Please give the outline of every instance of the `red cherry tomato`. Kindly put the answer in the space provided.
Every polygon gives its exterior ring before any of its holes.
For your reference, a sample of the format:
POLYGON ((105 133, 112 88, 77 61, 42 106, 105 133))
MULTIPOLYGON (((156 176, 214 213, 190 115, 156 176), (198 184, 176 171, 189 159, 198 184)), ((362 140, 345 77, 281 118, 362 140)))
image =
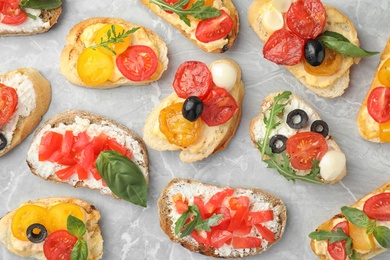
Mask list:
MULTIPOLYGON (((331 257, 335 260, 345 260, 347 255, 346 250, 346 241, 339 241, 331 244, 330 245, 328 241, 328 251, 331 257)), ((343 221, 334 226, 335 227, 331 230, 333 231, 337 231, 337 228, 341 228, 347 235, 349 234, 349 230, 348 221, 343 221)))
POLYGON ((386 193, 381 193, 373 196, 368 199, 365 203, 363 208, 363 212, 371 219, 374 219, 382 221, 389 221, 390 219, 390 192, 384 192, 386 193))
POLYGON ((381 86, 376 88, 372 90, 367 100, 367 108, 368 112, 373 119, 377 122, 380 123, 384 123, 390 120, 390 88, 385 87, 381 86))
POLYGON ((122 53, 118 56, 116 60, 116 64, 120 72, 127 78, 133 81, 142 81, 147 79, 153 75, 156 70, 158 66, 158 59, 156 54, 153 49, 147 46, 143 45, 132 45, 127 48, 127 50, 122 53))
POLYGON ((43 245, 44 254, 47 259, 50 260, 54 260, 63 259, 65 260, 70 259, 71 252, 77 240, 77 237, 72 236, 68 231, 64 230, 59 230, 50 234, 46 239, 43 245))
POLYGON ((203 110, 201 117, 204 122, 209 126, 215 126, 223 124, 230 120, 233 116, 239 109, 236 101, 232 95, 224 88, 215 87, 211 91, 207 98, 203 101, 204 105, 203 110))
POLYGON ((202 21, 198 24, 195 32, 195 36, 198 40, 202 42, 207 43, 221 39, 227 36, 231 31, 234 25, 234 23, 232 19, 224 10, 220 10, 221 14, 220 16, 208 19, 202 21))
POLYGON ((182 63, 177 70, 174 78, 173 87, 177 95, 181 98, 185 99, 191 96, 196 96, 201 99, 203 99, 208 95, 211 90, 213 85, 212 76, 210 71, 205 63, 198 61, 187 61, 182 63))
POLYGON ((269 38, 265 44, 263 48, 263 54, 265 58, 277 64, 282 65, 295 65, 299 63, 303 55, 304 51, 304 45, 305 41, 290 31, 283 28, 272 33, 272 34, 269 38))
POLYGON ((243 249, 254 248, 258 248, 260 247, 262 243, 262 239, 255 237, 241 237, 237 236, 232 238, 232 244, 234 249, 243 249))
POLYGON ((11 2, 3 1, 2 4, 0 12, 4 15, 3 20, 2 18, 1 23, 7 24, 10 25, 17 25, 21 24, 26 20, 28 16, 24 13, 22 11, 19 6, 19 2, 11 2))
POLYGON ((312 163, 316 157, 319 161, 323 157, 328 150, 328 146, 326 141, 324 137, 320 134, 315 132, 300 132, 287 139, 286 145, 286 151, 289 155, 291 164, 295 169, 302 170, 307 170, 312 168, 312 163))
POLYGON ((320 0, 300 0, 296 2, 293 2, 287 12, 286 21, 288 28, 294 33, 300 37, 306 39, 312 39, 316 38, 320 34, 321 34, 325 25, 326 19, 326 12, 324 7, 320 0))
POLYGON ((6 124, 14 113, 16 109, 16 107, 18 103, 18 97, 17 93, 15 89, 4 85, 0 83, 0 125, 2 125, 6 124))

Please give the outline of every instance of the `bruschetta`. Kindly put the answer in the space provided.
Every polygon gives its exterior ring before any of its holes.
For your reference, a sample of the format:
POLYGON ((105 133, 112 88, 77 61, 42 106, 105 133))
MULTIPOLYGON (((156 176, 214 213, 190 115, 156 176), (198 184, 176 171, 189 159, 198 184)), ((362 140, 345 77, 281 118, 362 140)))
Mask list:
POLYGON ((145 85, 158 80, 167 68, 168 63, 167 50, 167 46, 159 36, 151 30, 141 26, 133 24, 124 20, 116 18, 110 18, 98 17, 85 20, 75 25, 70 31, 66 38, 66 45, 62 51, 60 61, 60 71, 70 82, 78 86, 94 88, 112 88, 122 86, 141 85, 145 85))
POLYGON ((219 258, 239 258, 259 254, 267 250, 281 239, 286 225, 287 214, 285 204, 277 197, 258 189, 234 188, 206 184, 193 180, 176 178, 169 182, 162 192, 158 202, 159 215, 161 228, 172 241, 179 243, 188 250, 219 258))
POLYGON ((0 156, 2 156, 11 150, 25 139, 35 128, 40 122, 42 117, 47 111, 51 101, 51 87, 50 82, 43 77, 38 70, 30 68, 21 68, 16 70, 11 71, 0 76, 0 156))
POLYGON ((48 198, 25 202, 17 208, 8 213, 0 219, 0 242, 11 252, 19 256, 40 259, 70 259, 70 254, 74 255, 72 259, 87 260, 96 260, 101 258, 103 254, 103 241, 98 223, 100 217, 100 213, 94 206, 87 202, 79 199, 64 197, 51 197, 48 198))
POLYGON ((288 91, 272 93, 265 98, 262 105, 262 113, 251 121, 249 129, 251 139, 260 152, 263 161, 267 163, 269 168, 273 168, 277 169, 279 173, 287 179, 292 181, 299 180, 319 184, 326 183, 333 184, 341 180, 346 174, 346 157, 329 133, 329 127, 327 123, 321 119, 315 110, 297 96, 288 91))
POLYGON ((110 195, 144 207, 147 207, 147 188, 149 176, 148 155, 144 142, 137 134, 128 128, 110 119, 80 110, 67 110, 49 119, 35 134, 31 145, 28 151, 27 162, 33 174, 46 180, 59 183, 66 183, 75 187, 86 187, 99 190, 103 194, 110 195))
POLYGON ((159 151, 172 150, 181 150, 180 159, 185 162, 192 162, 201 160, 216 152, 225 148, 234 134, 239 124, 241 117, 241 107, 244 94, 244 85, 241 79, 241 70, 237 63, 229 59, 222 59, 211 63, 209 67, 204 63, 199 61, 188 61, 181 64, 177 70, 173 84, 175 92, 168 96, 156 107, 152 111, 147 118, 143 130, 143 139, 148 146, 159 151))

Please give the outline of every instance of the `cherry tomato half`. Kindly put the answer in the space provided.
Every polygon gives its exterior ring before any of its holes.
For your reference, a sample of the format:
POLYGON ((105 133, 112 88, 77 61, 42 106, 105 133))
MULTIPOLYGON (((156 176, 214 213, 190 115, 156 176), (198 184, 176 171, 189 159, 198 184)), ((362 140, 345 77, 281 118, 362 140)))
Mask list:
POLYGON ((367 108, 368 112, 373 119, 377 122, 380 123, 384 123, 390 120, 390 88, 385 87, 381 86, 376 88, 372 90, 367 100, 367 108))
POLYGON ((17 25, 21 24, 26 20, 28 16, 24 13, 22 11, 19 6, 19 2, 12 2, 2 1, 2 4, 0 12, 4 15, 3 20, 2 18, 1 23, 7 24, 10 25, 17 25))
POLYGON ((384 63, 379 70, 378 74, 378 78, 381 84, 382 84, 385 86, 390 87, 390 58, 388 58, 384 63))
POLYGON ((223 38, 227 36, 231 31, 234 25, 234 23, 232 19, 224 10, 220 10, 221 14, 220 16, 204 20, 200 22, 197 26, 195 33, 195 37, 200 41, 206 43, 212 42, 223 38))
POLYGON ((4 85, 0 83, 0 125, 2 125, 6 124, 14 113, 16 109, 18 102, 18 97, 17 93, 15 89, 4 85))
POLYGON ((63 202, 50 207, 47 213, 47 219, 50 219, 49 220, 46 227, 49 232, 53 232, 59 230, 66 230, 67 228, 67 220, 69 215, 71 215, 79 219, 84 222, 84 214, 82 210, 77 204, 63 202))
MULTIPOLYGON (((335 260, 345 260, 347 255, 346 250, 346 240, 342 241, 335 242, 331 244, 328 241, 328 251, 331 257, 335 260)), ((337 231, 338 228, 341 228, 348 236, 349 232, 348 221, 344 221, 339 223, 333 227, 332 231, 337 231)))
POLYGON ((386 193, 381 193, 373 196, 368 199, 365 203, 363 209, 363 211, 369 218, 384 221, 389 221, 390 219, 390 192, 384 192, 386 193))
POLYGON ((306 60, 307 59, 303 59, 302 58, 305 71, 309 73, 310 74, 318 76, 329 76, 334 74, 340 67, 343 59, 342 55, 330 49, 326 48, 325 49, 325 56, 323 62, 318 66, 313 66, 309 64, 306 60))
MULTIPOLYGON (((115 25, 110 24, 106 24, 96 32, 94 40, 95 44, 99 44, 103 41, 107 41, 108 36, 107 35, 108 31, 110 31, 111 35, 113 35, 112 28, 114 25, 114 29, 116 34, 125 32, 125 30, 122 25, 114 24, 115 25)), ((108 47, 115 51, 117 56, 118 55, 122 53, 127 49, 130 44, 130 35, 123 39, 122 38, 122 42, 108 44, 108 47)), ((110 56, 114 56, 115 54, 109 50, 103 47, 98 47, 98 50, 103 53, 110 56)))
POLYGON ((71 253, 74 246, 77 241, 77 237, 72 236, 67 230, 59 230, 50 234, 46 239, 43 245, 43 249, 45 257, 49 260, 56 260, 60 259, 69 260, 70 258, 71 253))
POLYGON ((11 228, 13 236, 20 240, 24 241, 28 241, 26 233, 28 227, 33 224, 38 223, 44 226, 46 225, 46 221, 47 211, 46 209, 40 206, 36 205, 31 205, 27 204, 22 206, 16 210, 12 218, 11 224, 11 228))

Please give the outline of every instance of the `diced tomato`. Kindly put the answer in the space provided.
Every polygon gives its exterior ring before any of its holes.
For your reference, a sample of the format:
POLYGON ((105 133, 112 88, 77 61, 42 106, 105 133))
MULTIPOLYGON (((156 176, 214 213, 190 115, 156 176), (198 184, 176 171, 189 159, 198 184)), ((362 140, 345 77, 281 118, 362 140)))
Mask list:
POLYGON ((188 210, 188 205, 182 200, 178 200, 175 202, 175 206, 177 213, 182 214, 188 210))
POLYGON ((48 161, 53 162, 58 162, 58 159, 59 161, 62 157, 62 154, 60 150, 56 150, 58 151, 54 151, 52 155, 48 158, 48 161))
POLYGON ((195 239, 195 241, 201 245, 204 245, 207 250, 210 246, 211 245, 210 238, 209 234, 203 231, 198 231, 200 232, 204 232, 202 233, 206 235, 205 236, 201 236, 203 235, 199 233, 198 232, 197 230, 193 230, 192 234, 191 232, 191 237, 195 239))
POLYGON ((89 137, 85 131, 84 132, 80 132, 75 138, 74 144, 72 149, 73 149, 74 152, 78 153, 82 150, 88 145, 90 141, 89 142, 89 137))
POLYGON ((234 192, 234 190, 232 189, 225 189, 222 191, 218 192, 213 195, 205 205, 205 209, 208 214, 212 214, 215 210, 216 208, 220 206, 225 198, 232 195, 234 192))
POLYGON ((231 232, 236 236, 244 236, 248 235, 251 231, 252 230, 252 226, 248 226, 243 223, 242 223, 240 227, 236 229, 235 229, 231 232))
POLYGON ((94 160, 94 152, 93 145, 94 144, 90 143, 85 146, 85 147, 81 152, 77 160, 78 164, 86 171, 88 171, 94 160))
POLYGON ((246 218, 245 219, 245 224, 249 226, 262 223, 273 220, 274 218, 273 210, 265 210, 261 211, 255 212, 250 212, 248 213, 246 218))
POLYGON ((233 234, 231 232, 224 230, 214 230, 211 235, 211 246, 213 246, 215 248, 219 248, 225 244, 228 241, 233 238, 233 234))
POLYGON ((210 216, 206 216, 205 210, 205 206, 203 201, 201 197, 197 196, 194 196, 194 201, 192 202, 197 205, 202 218, 203 219, 207 218, 208 217, 210 216))
POLYGON ((256 248, 260 247, 262 243, 262 241, 260 238, 254 237, 233 237, 232 240, 232 244, 234 249, 241 249, 256 248))
POLYGON ((222 214, 224 215, 219 221, 217 226, 215 226, 216 228, 225 230, 229 228, 231 216, 229 208, 225 207, 220 207, 215 210, 215 214, 222 214))
POLYGON ((232 197, 229 201, 230 208, 235 211, 234 215, 232 216, 230 224, 228 228, 229 232, 239 228, 244 219, 245 219, 248 212, 250 202, 248 197, 246 196, 241 196, 239 197, 232 197))
POLYGON ((67 155, 71 153, 74 141, 74 138, 73 131, 67 130, 64 135, 61 147, 61 154, 63 155, 67 155))
POLYGON ((101 154, 100 153, 106 146, 108 138, 108 136, 103 133, 102 133, 97 136, 96 136, 92 139, 92 143, 94 150, 95 155, 101 154))
POLYGON ((62 180, 66 180, 70 178, 76 171, 76 169, 77 165, 71 165, 73 166, 68 166, 62 169, 55 172, 56 176, 62 180))
POLYGON ((39 161, 44 161, 49 159, 51 155, 61 147, 63 137, 62 134, 56 132, 48 131, 42 136, 39 148, 38 157, 39 161))
POLYGON ((260 224, 256 225, 255 226, 260 233, 263 238, 269 242, 274 242, 275 240, 275 234, 270 230, 266 227, 260 224))
POLYGON ((86 170, 78 164, 74 165, 76 166, 76 172, 78 176, 79 181, 80 180, 84 180, 88 178, 88 174, 87 170, 86 170))
POLYGON ((101 176, 97 170, 95 166, 91 167, 89 171, 93 176, 96 180, 100 180, 101 178, 101 176))

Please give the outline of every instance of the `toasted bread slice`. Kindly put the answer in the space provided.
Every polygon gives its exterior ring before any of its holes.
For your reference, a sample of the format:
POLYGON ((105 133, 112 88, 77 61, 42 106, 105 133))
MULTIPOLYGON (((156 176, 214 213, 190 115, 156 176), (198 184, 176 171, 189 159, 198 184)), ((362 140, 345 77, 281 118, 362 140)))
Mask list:
POLYGON ((76 135, 81 132, 86 132, 90 139, 102 133, 106 135, 110 138, 114 138, 120 145, 124 146, 127 150, 132 152, 132 156, 131 160, 139 167, 147 182, 149 178, 148 156, 146 146, 140 137, 134 132, 128 128, 110 119, 84 111, 78 110, 67 110, 51 118, 44 123, 40 129, 36 131, 34 138, 28 152, 27 162, 33 174, 46 180, 59 183, 66 183, 75 187, 87 187, 91 189, 98 189, 103 194, 110 195, 118 198, 108 187, 103 185, 101 180, 96 179, 89 173, 87 179, 83 180, 79 179, 76 174, 64 181, 57 176, 55 172, 66 167, 66 166, 46 160, 41 162, 39 159, 39 148, 42 137, 47 131, 52 131, 64 134, 66 130, 71 130, 76 135))
MULTIPOLYGON (((317 112, 313 109, 298 96, 291 94, 288 98, 280 101, 279 104, 283 104, 284 108, 282 112, 277 115, 276 121, 281 123, 270 131, 269 138, 270 139, 277 134, 284 135, 287 139, 296 134, 302 132, 309 132, 314 121, 321 119, 317 112), (295 109, 300 109, 305 111, 308 116, 308 120, 305 126, 298 129, 291 128, 287 123, 288 114, 295 109)), ((270 112, 274 104, 274 98, 283 92, 278 93, 270 93, 265 99, 262 104, 262 112, 250 122, 249 130, 251 139, 256 147, 259 148, 260 143, 264 142, 265 134, 267 130, 267 127, 264 122, 265 115, 268 121, 270 118, 270 112)), ((331 169, 327 168, 326 172, 319 169, 319 175, 317 175, 317 179, 322 182, 332 184, 339 182, 342 178, 346 176, 347 171, 346 170, 345 157, 342 153, 340 148, 329 133, 325 138, 328 147, 328 151, 337 151, 341 153, 337 156, 341 158, 344 156, 344 160, 338 161, 337 160, 335 168, 331 167, 331 169)), ((310 174, 310 170, 299 170, 292 167, 292 170, 296 176, 301 175, 306 175, 310 174)), ((327 162, 330 164, 336 163, 332 160, 327 162)))
POLYGON ((284 204, 278 197, 258 189, 252 189, 224 187, 202 183, 197 181, 186 179, 175 178, 169 182, 162 192, 158 202, 159 215, 161 228, 173 242, 179 243, 184 247, 191 251, 197 252, 206 255, 221 258, 233 258, 244 257, 261 253, 267 250, 278 241, 282 236, 286 225, 287 215, 286 208, 284 204), (235 249, 229 244, 225 244, 220 248, 215 248, 212 246, 206 248, 205 244, 201 244, 191 237, 191 235, 182 237, 175 233, 175 223, 181 215, 177 212, 173 196, 179 194, 183 200, 188 201, 189 206, 194 204, 194 196, 200 197, 205 203, 215 194, 226 189, 234 189, 234 193, 230 196, 226 197, 218 206, 229 207, 229 199, 232 197, 245 196, 249 197, 249 211, 266 210, 273 210, 273 220, 261 223, 274 233, 274 242, 267 241, 264 237, 259 234, 254 226, 249 236, 255 236, 262 240, 260 247, 255 248, 235 249))
MULTIPOLYGON (((350 68, 354 63, 357 64, 360 60, 360 58, 352 58, 343 56, 343 59, 339 69, 332 76, 318 76, 312 75, 305 71, 302 60, 296 65, 286 67, 297 79, 309 89, 318 95, 323 97, 330 98, 341 96, 349 85, 350 78, 349 74, 350 68)), ((353 44, 359 46, 359 42, 356 29, 351 21, 342 13, 337 9, 331 6, 324 4, 326 12, 326 23, 324 29, 342 34, 353 44)), ((254 1, 249 8, 248 15, 249 24, 264 44, 267 41, 271 34, 263 27, 263 15, 272 0, 254 0, 254 1)))
MULTIPOLYGON (((380 82, 378 76, 379 71, 382 66, 390 57, 390 38, 389 38, 380 58, 380 62, 379 63, 371 85, 362 104, 360 109, 356 120, 357 122, 359 132, 362 137, 367 140, 373 142, 390 142, 389 138, 386 139, 386 128, 383 130, 381 130, 381 124, 377 122, 372 118, 367 109, 367 104, 368 98, 373 90, 378 87, 383 86, 380 82), (381 138, 381 136, 382 135, 385 137, 381 138)), ((382 109, 387 109, 387 106, 382 109)), ((390 87, 389 85, 384 87, 390 87)))
MULTIPOLYGON (((351 205, 350 207, 355 208, 362 210, 365 203, 369 198, 375 195, 382 193, 390 193, 390 182, 388 182, 361 198, 351 205)), ((334 259, 329 255, 327 248, 327 240, 323 240, 319 241, 312 239, 310 245, 314 253, 321 259, 326 260, 324 259, 330 260, 334 259)), ((376 255, 377 255, 388 250, 382 247, 377 243, 375 243, 375 247, 369 250, 358 250, 358 259, 370 259, 376 255)), ((320 225, 315 231, 323 230, 327 231, 331 231, 336 224, 343 221, 346 221, 346 219, 342 213, 339 213, 332 218, 325 222, 320 225)), ((377 224, 379 226, 388 226, 390 221, 378 221, 377 224)), ((352 249, 356 249, 353 246, 352 249)), ((363 240, 365 238, 360 238, 363 240)))
POLYGON ((200 135, 194 143, 184 148, 170 143, 165 136, 159 129, 159 115, 161 110, 173 103, 184 102, 184 99, 180 98, 174 93, 173 93, 162 101, 158 106, 154 108, 147 118, 142 131, 145 143, 151 148, 162 151, 167 150, 182 150, 180 153, 180 159, 185 162, 192 162, 201 160, 218 151, 225 149, 236 130, 239 124, 241 117, 241 106, 244 94, 244 85, 241 79, 241 70, 238 64, 232 60, 228 59, 222 59, 214 62, 209 66, 210 68, 216 64, 226 62, 233 66, 237 73, 237 77, 236 82, 230 93, 235 99, 239 107, 238 111, 235 114, 229 121, 222 125, 210 127, 203 123, 200 135))
MULTIPOLYGON (((34 201, 29 201, 23 204, 19 207, 26 205, 37 205, 48 209, 53 206, 60 203, 69 203, 77 205, 81 208, 84 214, 84 223, 86 227, 86 233, 83 237, 87 244, 88 250, 88 260, 93 260, 100 259, 103 254, 103 241, 98 223, 100 216, 100 212, 91 204, 85 201, 76 198, 60 197, 51 197, 49 198, 41 199, 34 201)), ((29 241, 22 241, 15 237, 12 232, 11 225, 13 217, 17 209, 15 209, 10 212, 0 219, 0 242, 11 252, 22 257, 28 257, 38 259, 46 259, 43 252, 43 242, 36 244, 29 241)), ((50 219, 45 220, 50 222, 50 219)))
POLYGON ((60 72, 72 83, 78 86, 94 88, 113 88, 121 86, 146 85, 159 79, 168 66, 167 47, 165 43, 158 35, 151 30, 146 28, 126 21, 122 19, 98 17, 85 20, 75 25, 70 31, 66 38, 66 45, 62 51, 60 59, 60 72), (114 71, 109 79, 105 82, 97 86, 92 86, 88 85, 82 81, 78 74, 77 67, 77 62, 80 55, 83 50, 94 44, 95 33, 102 27, 108 24, 110 25, 115 24, 121 25, 125 31, 139 27, 140 29, 130 35, 130 45, 145 45, 153 49, 158 59, 158 67, 151 77, 142 81, 132 81, 127 78, 115 67, 114 71))
POLYGON ((11 71, 0 76, 0 83, 15 89, 18 95, 18 104, 14 113, 5 125, 0 125, 0 131, 5 137, 7 144, 4 149, 0 151, 0 156, 4 155, 25 139, 35 128, 40 122, 42 117, 47 111, 51 101, 51 87, 50 82, 43 77, 38 70, 30 68, 23 68, 11 71))
POLYGON ((148 0, 140 0, 144 4, 157 15, 172 25, 182 33, 186 37, 190 40, 197 46, 201 49, 206 52, 221 53, 225 52, 231 48, 236 38, 239 31, 239 18, 238 13, 232 1, 230 0, 213 0, 213 7, 224 10, 231 17, 233 21, 233 27, 229 34, 225 38, 205 43, 198 40, 195 35, 195 31, 200 21, 193 18, 189 17, 191 25, 190 27, 182 21, 176 13, 170 13, 166 12, 158 6, 148 0))

